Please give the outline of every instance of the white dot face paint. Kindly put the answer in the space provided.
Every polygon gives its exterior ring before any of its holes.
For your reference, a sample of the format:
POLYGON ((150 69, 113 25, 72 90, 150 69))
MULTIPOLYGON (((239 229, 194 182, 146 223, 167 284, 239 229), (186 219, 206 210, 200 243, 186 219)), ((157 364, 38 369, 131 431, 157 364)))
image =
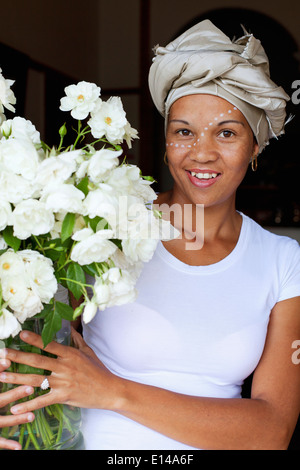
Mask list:
MULTIPOLYGON (((226 117, 226 115, 234 113, 234 111, 238 111, 238 108, 234 106, 234 107, 228 110, 227 113, 222 113, 217 116, 214 117, 211 122, 208 123, 201 132, 199 136, 204 137, 206 132, 207 131, 212 128, 213 125, 216 125, 217 121, 221 118, 226 117)), ((186 148, 191 149, 196 147, 202 141, 199 137, 192 145, 190 144, 180 144, 173 142, 168 142, 166 143, 166 147, 174 147, 179 150, 186 149, 186 148)))

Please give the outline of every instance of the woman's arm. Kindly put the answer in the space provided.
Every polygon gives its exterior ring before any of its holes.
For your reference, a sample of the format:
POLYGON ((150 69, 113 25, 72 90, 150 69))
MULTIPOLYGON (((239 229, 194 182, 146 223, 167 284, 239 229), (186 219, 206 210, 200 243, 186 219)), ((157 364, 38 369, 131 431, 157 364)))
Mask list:
MULTIPOLYGON (((226 399, 195 397, 178 394, 162 389, 125 380, 115 376, 109 372, 86 345, 80 335, 75 332, 75 340, 78 350, 53 343, 45 349, 59 356, 57 360, 15 351, 7 351, 7 357, 12 360, 53 371, 49 379, 51 388, 50 392, 29 402, 13 407, 12 412, 21 413, 53 403, 67 403, 82 407, 111 409, 174 439, 195 447, 205 449, 286 449, 292 435, 300 410, 300 366, 292 362, 292 345, 295 340, 300 339, 300 297, 278 303, 272 313, 264 353, 254 375, 251 399, 226 399)), ((7 373, 4 382, 25 383, 35 386, 40 386, 41 376, 22 376, 7 373)), ((28 332, 26 341, 41 348, 40 337, 28 332)))
MULTIPOLYGON (((22 386, 0 394, 0 409, 12 403, 33 393, 33 388, 28 386, 22 386)), ((0 416, 0 428, 9 427, 33 421, 34 419, 34 413, 25 413, 20 415, 16 415, 0 416)), ((21 446, 18 442, 0 437, 0 449, 15 450, 20 450, 21 446)), ((4 370, 10 366, 10 361, 2 360, 0 363, 0 371, 4 370)))

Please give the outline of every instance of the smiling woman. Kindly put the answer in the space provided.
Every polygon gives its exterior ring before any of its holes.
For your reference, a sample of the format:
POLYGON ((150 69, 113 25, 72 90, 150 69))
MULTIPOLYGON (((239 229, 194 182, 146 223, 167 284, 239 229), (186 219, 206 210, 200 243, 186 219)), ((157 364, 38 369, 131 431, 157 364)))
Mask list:
MULTIPOLYGON (((292 346, 300 337, 300 249, 297 241, 271 234, 235 208, 235 194, 250 162, 255 161, 270 139, 284 132, 286 93, 270 80, 267 57, 259 41, 248 34, 233 42, 207 20, 190 29, 166 47, 157 47, 149 78, 151 95, 158 109, 165 117, 166 146, 169 168, 175 183, 170 191, 159 194, 155 203, 179 230, 179 238, 159 243, 152 259, 146 264, 137 283, 138 297, 133 303, 106 309, 83 326, 83 337, 74 331, 76 349, 52 343, 45 349, 58 359, 7 350, 6 359, 51 371, 48 379, 51 391, 43 396, 12 408, 14 415, 55 403, 66 403, 83 408, 83 431, 86 449, 158 449, 162 450, 229 449, 287 449, 299 414, 299 396, 300 380, 299 365, 292 360, 292 346), (242 398, 241 391, 244 380, 254 372, 250 399, 242 398), (195 245, 186 230, 187 226, 197 242, 200 231, 202 243, 195 245)), ((0 376, 1 381, 40 386, 40 376, 7 373, 0 376)), ((39 348, 43 347, 41 338, 31 333, 21 332, 22 340, 39 348)))
POLYGON ((217 203, 222 199, 229 203, 235 200, 235 192, 244 177, 251 159, 259 150, 251 129, 244 115, 235 107, 222 98, 205 94, 198 94, 184 96, 175 101, 170 109, 166 133, 166 145, 169 168, 174 180, 172 196, 175 202, 177 198, 176 190, 186 197, 184 204, 204 204, 205 208, 217 203), (209 187, 210 191, 200 191, 209 187))

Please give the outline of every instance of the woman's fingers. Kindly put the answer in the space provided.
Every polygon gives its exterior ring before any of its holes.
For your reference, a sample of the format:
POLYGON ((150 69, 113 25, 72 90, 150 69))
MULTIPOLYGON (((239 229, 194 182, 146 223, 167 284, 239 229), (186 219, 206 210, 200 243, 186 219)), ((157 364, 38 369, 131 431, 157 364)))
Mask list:
POLYGON ((44 345, 41 336, 35 333, 29 331, 23 330, 20 334, 20 338, 26 343, 35 346, 40 349, 42 349, 48 352, 57 356, 63 355, 64 353, 65 346, 62 345, 54 341, 50 342, 44 349, 44 345))
MULTIPOLYGON (((32 387, 22 386, 0 394, 0 408, 9 405, 10 403, 18 400, 32 394, 34 390, 32 387)), ((24 413, 19 415, 10 415, 0 416, 0 428, 6 427, 10 427, 26 423, 33 421, 35 417, 33 413, 29 412, 24 413)), ((20 450, 21 448, 20 444, 12 440, 8 440, 0 437, 0 449, 15 450, 20 450)))
MULTIPOLYGON (((10 427, 31 422, 35 419, 35 414, 28 412, 23 414, 17 415, 11 415, 0 417, 0 428, 5 427, 10 427)), ((13 440, 10 440, 0 437, 0 449, 13 450, 21 450, 21 445, 17 442, 13 440)))
POLYGON ((1 449, 8 450, 21 450, 21 445, 17 442, 12 440, 8 440, 0 437, 0 451, 1 449))
POLYGON ((45 376, 44 375, 36 374, 21 374, 9 372, 3 372, 1 373, 0 374, 0 382, 18 385, 27 385, 33 387, 40 387, 45 378, 45 376))
POLYGON ((8 359, 3 359, 5 358, 1 359, 0 360, 0 372, 4 371, 5 370, 10 367, 11 363, 8 359))
POLYGON ((42 395, 38 397, 28 401, 21 404, 14 405, 10 410, 12 414, 16 417, 21 416, 19 413, 25 414, 30 412, 34 410, 40 409, 55 403, 58 403, 58 400, 55 399, 55 397, 51 397, 52 393, 52 391, 51 391, 45 395, 42 395))
MULTIPOLYGON (((54 358, 49 357, 45 355, 34 353, 29 352, 25 352, 13 349, 0 349, 0 361, 9 361, 26 365, 36 368, 45 370, 52 371, 58 363, 54 358)), ((40 336, 34 333, 23 331, 20 336, 22 340, 29 344, 38 348, 42 350, 44 345, 40 336)), ((44 350, 58 356, 62 355, 66 347, 59 344, 55 342, 51 342, 44 350)))
POLYGON ((31 422, 34 420, 35 416, 33 413, 29 412, 25 412, 25 413, 17 415, 9 415, 1 417, 0 418, 0 423, 1 427, 10 427, 31 422))
POLYGON ((0 408, 2 408, 10 403, 14 402, 27 396, 30 396, 34 391, 33 387, 29 386, 20 386, 22 387, 17 387, 13 389, 3 393, 0 393, 0 408))

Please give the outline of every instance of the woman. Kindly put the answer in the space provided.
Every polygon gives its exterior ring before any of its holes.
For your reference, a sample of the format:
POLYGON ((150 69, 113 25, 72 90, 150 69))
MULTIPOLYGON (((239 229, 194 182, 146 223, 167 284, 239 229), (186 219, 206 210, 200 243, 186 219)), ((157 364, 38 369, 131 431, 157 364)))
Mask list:
MULTIPOLYGON (((7 407, 11 403, 28 396, 34 392, 33 388, 29 386, 22 386, 0 394, 0 408, 7 407)), ((34 413, 23 413, 25 414, 16 415, 0 416, 0 428, 8 427, 34 421, 34 413)), ((21 445, 17 442, 13 440, 0 437, 0 449, 13 450, 21 450, 21 445)), ((3 371, 10 366, 10 361, 3 359, 0 362, 0 371, 3 371)))
MULTIPOLYGON (((58 356, 58 360, 7 350, 7 359, 50 370, 48 394, 12 408, 14 415, 57 402, 83 407, 83 431, 87 449, 287 449, 299 414, 300 369, 292 361, 292 343, 300 337, 300 248, 296 241, 266 232, 252 220, 235 210, 235 193, 250 164, 256 170, 257 156, 272 137, 284 131, 286 94, 269 79, 267 59, 259 41, 249 34, 233 43, 207 20, 192 28, 165 48, 157 48, 149 79, 153 101, 166 119, 166 156, 174 182, 172 190, 159 195, 156 204, 169 212, 172 221, 182 232, 177 239, 159 244, 153 259, 145 265, 137 287, 139 292, 137 301, 124 307, 110 308, 100 313, 87 325, 83 325, 83 338, 74 331, 77 350, 53 343, 45 349, 58 356), (242 382, 254 371, 251 399, 241 399, 242 382)), ((40 375, 0 374, 1 381, 41 386, 40 375)), ((23 331, 22 340, 42 348, 41 338, 34 334, 23 331)))

